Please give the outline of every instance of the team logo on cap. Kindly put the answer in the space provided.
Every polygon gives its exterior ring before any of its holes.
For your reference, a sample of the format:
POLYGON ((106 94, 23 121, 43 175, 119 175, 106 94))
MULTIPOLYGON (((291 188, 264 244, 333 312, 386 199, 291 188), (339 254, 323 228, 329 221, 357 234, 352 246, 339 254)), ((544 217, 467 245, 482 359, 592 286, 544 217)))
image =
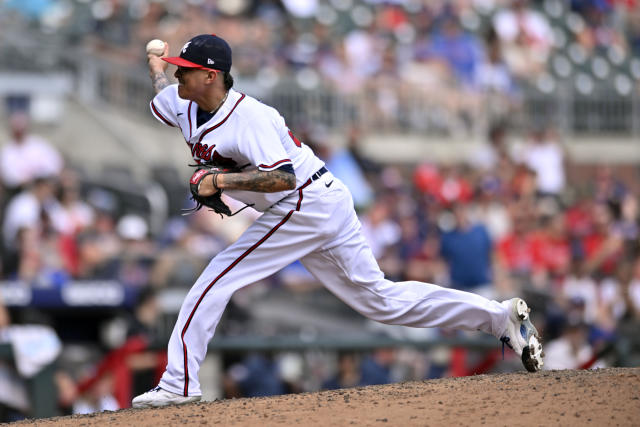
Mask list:
POLYGON ((207 62, 210 66, 211 65, 215 64, 215 61, 209 58, 208 57, 207 62))
POLYGON ((191 43, 191 41, 187 41, 189 42, 186 42, 182 49, 182 52, 183 54, 187 52, 186 51, 188 47, 191 43))

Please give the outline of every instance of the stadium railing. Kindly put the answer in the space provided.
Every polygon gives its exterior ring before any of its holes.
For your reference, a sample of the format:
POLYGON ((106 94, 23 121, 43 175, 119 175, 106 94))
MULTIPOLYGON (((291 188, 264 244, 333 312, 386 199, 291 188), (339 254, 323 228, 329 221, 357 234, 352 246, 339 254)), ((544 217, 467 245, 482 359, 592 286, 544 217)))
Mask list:
MULTIPOLYGON (((496 118, 494 109, 486 107, 507 102, 504 94, 479 94, 482 108, 473 108, 462 112, 452 111, 430 98, 429 94, 410 93, 402 95, 397 109, 386 114, 380 112, 370 94, 343 95, 326 88, 305 89, 283 76, 282 83, 270 89, 264 89, 251 80, 238 78, 238 88, 277 108, 292 125, 319 124, 336 130, 353 124, 373 132, 393 132, 445 136, 460 132, 460 127, 465 126, 469 132, 481 135, 490 121, 496 118)), ((627 138, 640 136, 640 94, 635 92, 623 95, 609 89, 604 85, 595 87, 590 93, 583 93, 571 85, 559 85, 556 90, 549 92, 541 91, 533 86, 523 89, 522 103, 514 108, 508 107, 498 114, 508 118, 513 126, 527 131, 532 125, 548 124, 555 127, 565 135, 596 134, 618 135, 627 138)), ((96 57, 84 56, 78 64, 78 94, 84 102, 103 102, 125 108, 149 117, 148 104, 153 94, 146 71, 136 67, 124 67, 96 57)))

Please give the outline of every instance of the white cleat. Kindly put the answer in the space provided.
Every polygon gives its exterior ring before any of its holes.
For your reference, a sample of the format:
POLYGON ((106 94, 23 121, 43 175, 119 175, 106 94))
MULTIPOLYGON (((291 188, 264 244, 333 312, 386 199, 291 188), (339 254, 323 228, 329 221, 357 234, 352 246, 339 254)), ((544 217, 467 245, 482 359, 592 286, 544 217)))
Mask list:
POLYGON ((508 305, 510 313, 507 325, 506 335, 500 339, 502 342, 512 349, 519 355, 525 368, 530 372, 534 372, 538 371, 542 368, 544 355, 539 334, 529 318, 530 309, 527 305, 525 301, 519 298, 514 298, 502 303, 508 305))
POLYGON ((197 402, 201 400, 201 396, 185 396, 164 390, 158 386, 151 390, 136 397, 132 401, 132 408, 146 408, 161 407, 171 405, 181 405, 194 402, 197 402))

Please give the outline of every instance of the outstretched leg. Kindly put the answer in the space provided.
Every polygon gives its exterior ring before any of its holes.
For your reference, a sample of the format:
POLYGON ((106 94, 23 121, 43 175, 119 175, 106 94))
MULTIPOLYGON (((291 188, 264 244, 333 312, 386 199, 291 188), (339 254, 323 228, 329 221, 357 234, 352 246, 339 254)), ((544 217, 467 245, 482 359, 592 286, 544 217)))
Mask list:
POLYGON ((539 364, 525 363, 527 370, 535 366, 537 371, 542 366, 541 349, 537 347, 538 341, 532 342, 531 337, 538 334, 528 320, 528 311, 525 319, 520 315, 513 315, 513 300, 501 302, 489 300, 480 295, 416 281, 394 282, 385 279, 372 253, 360 231, 359 226, 355 226, 348 237, 341 244, 316 251, 304 257, 302 261, 306 268, 334 294, 352 308, 370 319, 389 324, 428 328, 439 327, 474 331, 479 330, 501 339, 509 336, 514 349, 519 355, 523 354, 523 348, 529 354, 528 346, 535 344, 539 364), (522 324, 526 326, 524 335, 520 333, 522 324))
POLYGON ((441 327, 474 331, 480 330, 500 338, 505 331, 508 311, 501 303, 487 299, 475 294, 416 281, 394 282, 385 279, 374 257, 361 234, 356 232, 355 236, 340 246, 315 252, 304 257, 302 261, 306 268, 334 294, 352 308, 367 317, 382 323, 426 328, 441 327))

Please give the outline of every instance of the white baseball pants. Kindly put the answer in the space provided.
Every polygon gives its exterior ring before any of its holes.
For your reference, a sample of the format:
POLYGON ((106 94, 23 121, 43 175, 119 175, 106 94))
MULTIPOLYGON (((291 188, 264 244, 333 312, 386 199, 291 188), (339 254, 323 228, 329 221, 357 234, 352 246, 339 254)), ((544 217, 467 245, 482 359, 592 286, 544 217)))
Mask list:
POLYGON ((351 307, 368 318, 384 323, 426 328, 441 327, 468 330, 480 330, 498 337, 505 333, 508 311, 503 305, 475 294, 414 281, 396 283, 386 280, 360 231, 361 227, 354 210, 350 193, 343 183, 329 173, 325 173, 319 180, 308 182, 292 194, 272 207, 253 223, 238 240, 216 256, 204 270, 184 300, 168 346, 168 364, 159 384, 163 389, 186 396, 201 395, 198 372, 223 311, 234 292, 241 288, 271 275, 298 259, 329 290, 351 307))

